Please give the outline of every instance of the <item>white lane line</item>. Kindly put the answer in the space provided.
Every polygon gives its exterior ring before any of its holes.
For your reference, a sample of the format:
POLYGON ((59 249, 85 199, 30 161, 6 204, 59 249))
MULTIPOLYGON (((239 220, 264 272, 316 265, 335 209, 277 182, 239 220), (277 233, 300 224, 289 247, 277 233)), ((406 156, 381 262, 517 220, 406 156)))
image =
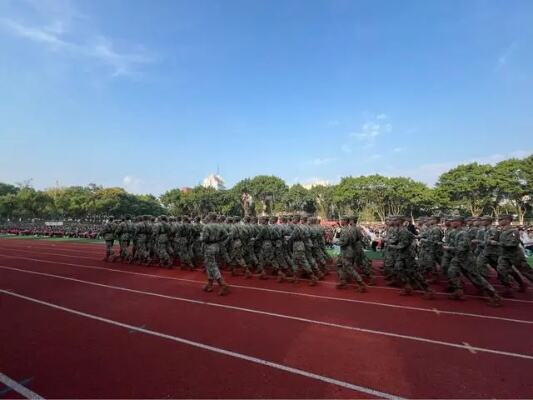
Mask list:
MULTIPOLYGON (((342 298, 331 296, 316 295, 312 294, 287 291, 275 289, 260 288, 252 286, 236 285, 232 284, 231 286, 236 288, 297 296, 322 299, 369 305, 376 306, 414 311, 426 312, 464 317, 468 317, 495 320, 517 323, 529 324, 533 324, 533 321, 517 319, 480 314, 451 311, 441 310, 434 308, 428 308, 409 306, 405 306, 394 304, 370 301, 342 298)), ((108 272, 113 272, 159 279, 166 279, 192 283, 205 284, 204 281, 193 280, 189 279, 149 274, 103 267, 85 265, 81 264, 67 263, 25 257, 0 255, 0 257, 13 258, 51 264, 56 264, 65 265, 77 268, 100 270, 108 272)))
POLYGON ((473 354, 476 354, 476 352, 475 348, 471 347, 469 343, 465 342, 463 342, 463 343, 469 352, 473 354))
POLYGON ((0 266, 0 269, 10 270, 30 274, 65 280, 88 285, 138 294, 202 305, 213 307, 269 316, 279 318, 347 330, 380 335, 414 341, 463 349, 474 349, 481 352, 519 358, 529 359, 533 360, 533 355, 509 352, 479 347, 467 346, 460 344, 430 339, 422 337, 394 333, 392 332, 368 329, 316 320, 290 315, 264 311, 248 308, 240 307, 181 297, 167 295, 146 291, 131 289, 119 286, 109 285, 73 278, 57 275, 32 271, 10 267, 0 266))
POLYGON ((69 308, 30 297, 5 291, 0 288, 0 293, 2 293, 69 313, 90 319, 127 329, 129 331, 134 331, 150 335, 169 340, 238 359, 269 367, 323 382, 381 398, 395 400, 403 400, 399 396, 343 381, 332 378, 322 375, 255 357, 213 346, 164 333, 136 326, 69 308))
MULTIPOLYGON (((23 257, 6 255, 0 254, 0 257, 24 259, 49 263, 76 266, 84 266, 88 268, 92 267, 113 270, 111 271, 121 272, 121 270, 76 264, 68 263, 63 263, 59 261, 54 261, 23 257)), ((70 258, 86 259, 93 261, 102 261, 93 257, 69 255, 58 253, 53 253, 47 252, 46 255, 70 258)), ((372 289, 389 290, 399 292, 401 289, 385 286, 379 286, 371 286, 372 289)), ((520 303, 533 304, 532 300, 510 299, 505 298, 505 302, 516 302, 520 303)), ((25 253, 35 254, 35 251, 30 251, 12 248, 9 248, 8 250, 25 253)), ((486 300, 486 297, 474 295, 465 295, 466 297, 486 300)), ((321 281, 321 283, 330 286, 336 285, 336 282, 329 282, 321 281)), ((383 303, 376 303, 385 306, 407 307, 409 306, 400 306, 383 303)), ((446 296, 450 293, 436 292, 439 295, 446 296)), ((261 288, 248 287, 242 286, 244 288, 261 290, 261 288)), ((175 278, 166 276, 164 278, 179 280, 179 278, 175 278)), ((225 275, 230 274, 225 271, 220 271, 225 275)), ((150 276, 150 274, 144 274, 140 273, 140 275, 150 276)), ((442 311, 449 313, 456 313, 451 311, 442 311)), ((469 313, 464 313, 465 317, 469 313)), ((130 273, 130 271, 122 271, 125 272, 130 273)), ((480 314, 471 314, 476 316, 480 314)), ((304 279, 301 281, 309 281, 304 279)), ((276 292, 276 289, 271 291, 276 292)), ((461 316, 461 313, 456 314, 461 316)), ((162 278, 164 276, 157 276, 162 278)), ((267 291, 269 289, 263 289, 267 291)), ((416 310, 416 307, 412 308, 416 310)), ((492 317, 488 316, 486 317, 490 318, 492 317)))
MULTIPOLYGON (((41 396, 22 385, 10 378, 6 375, 0 372, 0 381, 5 385, 27 399, 44 399, 41 396)), ((17 295, 11 292, 0 290, 0 291, 10 295, 17 296, 17 295)))

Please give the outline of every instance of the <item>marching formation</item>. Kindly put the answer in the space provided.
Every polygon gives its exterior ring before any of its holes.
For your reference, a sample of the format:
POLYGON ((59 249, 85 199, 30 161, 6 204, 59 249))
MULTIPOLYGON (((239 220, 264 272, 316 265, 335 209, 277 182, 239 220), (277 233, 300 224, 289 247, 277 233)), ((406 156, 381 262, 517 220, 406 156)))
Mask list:
MULTIPOLYGON (((313 287, 329 272, 328 265, 333 261, 326 250, 325 231, 317 218, 296 215, 276 217, 226 217, 211 213, 204 218, 139 216, 133 222, 129 216, 117 220, 111 218, 103 227, 101 234, 106 243, 105 261, 134 263, 147 265, 156 264, 169 268, 179 265, 183 269, 205 268, 208 280, 203 290, 211 292, 217 282, 220 296, 229 293, 229 288, 220 271, 222 266, 227 267, 233 276, 243 274, 247 279, 255 275, 260 279, 277 278, 278 282, 296 282, 305 277, 313 287), (114 255, 113 246, 116 239, 121 251, 114 255)), ((470 218, 454 217, 442 219, 436 216, 417 219, 418 231, 409 228, 408 220, 402 216, 389 216, 386 221, 386 232, 383 249, 384 254, 383 273, 388 285, 400 287, 404 296, 420 289, 428 300, 435 296, 430 286, 442 277, 447 281, 450 299, 463 300, 463 280, 468 280, 484 295, 488 296, 488 305, 501 306, 501 297, 488 280, 490 267, 496 271, 498 279, 505 288, 503 296, 512 297, 515 283, 521 292, 526 290, 526 279, 533 283, 533 272, 520 248, 520 239, 517 229, 511 225, 512 216, 501 215, 495 227, 491 217, 470 218)), ((341 218, 339 231, 335 238, 341 252, 336 262, 338 279, 337 288, 343 289, 353 282, 358 292, 366 292, 375 282, 370 260, 365 256, 365 250, 369 245, 368 237, 352 215, 341 218)))

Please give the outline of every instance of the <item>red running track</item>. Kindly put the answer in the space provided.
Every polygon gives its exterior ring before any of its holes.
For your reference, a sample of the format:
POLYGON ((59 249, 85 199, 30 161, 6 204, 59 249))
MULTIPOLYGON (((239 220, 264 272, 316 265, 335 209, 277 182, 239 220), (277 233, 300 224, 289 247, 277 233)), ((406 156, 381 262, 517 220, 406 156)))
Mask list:
POLYGON ((428 303, 419 297, 400 298, 396 291, 373 289, 363 296, 352 291, 338 291, 326 283, 314 288, 239 278, 229 279, 239 285, 227 298, 201 292, 202 274, 97 262, 97 246, 72 245, 48 246, 47 242, 0 240, 0 290, 9 290, 30 299, 19 298, 3 291, 0 295, 2 313, 0 371, 16 380, 32 377, 28 387, 45 397, 369 397, 368 393, 350 389, 375 389, 383 393, 407 397, 474 398, 499 397, 532 398, 533 394, 530 372, 533 365, 532 314, 533 304, 514 302, 500 309, 488 308, 478 299, 456 304, 443 298, 428 303), (270 362, 316 375, 309 377, 160 337, 96 320, 72 312, 82 312, 159 333, 270 362), (76 260, 47 254, 61 252, 74 254, 84 248, 89 258, 76 260), (467 315, 427 312, 428 307, 463 312, 467 315), (369 302, 395 304, 415 309, 389 307, 369 302), (160 277, 124 273, 119 271, 133 271, 160 277), (35 255, 26 254, 29 242, 35 255), (482 315, 493 316, 502 319, 486 319, 482 315), (343 301, 352 298, 366 303, 343 301))

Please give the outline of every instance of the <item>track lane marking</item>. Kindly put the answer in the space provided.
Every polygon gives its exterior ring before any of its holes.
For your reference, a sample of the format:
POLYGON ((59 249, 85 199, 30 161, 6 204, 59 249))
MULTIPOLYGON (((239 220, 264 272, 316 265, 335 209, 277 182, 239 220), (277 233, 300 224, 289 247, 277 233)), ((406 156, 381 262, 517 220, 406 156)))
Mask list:
MULTIPOLYGON (((50 256, 56 256, 70 258, 86 259, 92 261, 102 261, 97 258, 72 255, 68 255, 59 253, 49 253, 43 253, 50 256)), ((382 290, 389 290, 398 292, 402 289, 392 287, 375 285, 370 287, 382 290)), ((0 255, 1 256, 11 258, 18 258, 37 261, 52 263, 51 261, 39 259, 5 255, 0 255)), ((506 298, 505 302, 516 302, 529 304, 533 304, 533 301, 529 300, 513 299, 506 298)), ((3 247, 9 251, 35 254, 35 252, 16 248, 9 248, 3 247)), ((474 295, 465 295, 466 297, 486 300, 486 297, 474 295)), ((59 261, 54 261, 53 263, 60 264, 78 266, 83 266, 80 264, 63 263, 59 261)), ((330 286, 336 285, 336 282, 322 281, 320 283, 330 286)), ((441 292, 436 292, 437 295, 447 296, 449 293, 441 292)), ((225 271, 220 271, 224 276, 229 274, 225 271)), ((167 277, 165 278, 179 280, 179 278, 167 277)), ((122 270, 109 269, 117 272, 122 270)), ((384 305, 387 303, 378 303, 384 305)), ((131 271, 123 271, 127 273, 131 271)), ((309 281, 304 279, 301 281, 309 281)), ((101 266, 96 268, 102 268, 101 266)), ((143 275, 149 275, 148 273, 143 275)))
MULTIPOLYGON (((6 375, 0 372, 0 382, 27 399, 44 399, 41 396, 19 383, 12 379, 6 375)), ((16 294, 8 291, 0 290, 2 292, 6 294, 16 296, 16 294)))
MULTIPOLYGON (((237 288, 275 293, 289 295, 339 301, 361 304, 408 310, 413 311, 417 311, 433 313, 438 315, 443 314, 456 316, 478 318, 503 321, 516 323, 533 324, 533 321, 480 314, 441 310, 434 308, 429 308, 409 306, 405 306, 394 304, 371 301, 341 298, 332 296, 316 295, 305 293, 294 292, 275 289, 261 288, 252 286, 238 285, 232 284, 231 286, 237 288)), ((103 267, 94 266, 79 264, 67 263, 24 257, 0 255, 0 257, 13 258, 40 262, 42 263, 66 265, 77 268, 100 270, 147 277, 154 278, 174 280, 184 282, 204 284, 206 283, 203 281, 150 274, 103 267)))
MULTIPOLYGON (((110 285, 52 274, 26 270, 12 267, 0 266, 0 269, 8 270, 70 281, 88 285, 138 294, 202 305, 219 308, 256 314, 324 326, 347 330, 386 336, 414 341, 462 349, 473 349, 480 352, 533 360, 533 355, 503 351, 455 343, 437 340, 385 331, 376 330, 340 324, 316 320, 290 315, 271 312, 236 306, 227 305, 218 303, 174 296, 166 295, 158 293, 127 288, 119 286, 110 285)), ((2 290, 4 292, 11 293, 5 290, 2 290)))
POLYGON ((403 400, 403 398, 396 395, 380 391, 322 375, 259 358, 194 341, 180 337, 136 326, 66 307, 27 296, 15 293, 8 292, 0 289, 0 293, 15 297, 62 311, 86 318, 127 329, 129 331, 134 331, 161 338, 231 357, 291 373, 355 391, 382 398, 393 400, 403 400))

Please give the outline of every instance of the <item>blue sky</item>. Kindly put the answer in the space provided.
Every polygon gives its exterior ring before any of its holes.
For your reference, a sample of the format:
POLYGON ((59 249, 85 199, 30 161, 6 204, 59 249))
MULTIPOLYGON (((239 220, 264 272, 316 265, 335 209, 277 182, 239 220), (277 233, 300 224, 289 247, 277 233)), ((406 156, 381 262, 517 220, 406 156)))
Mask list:
POLYGON ((454 1, 247 0, 131 1, 108 0, 1 0, 0 5, 0 181, 17 182, 31 178, 36 187, 95 183, 111 186, 124 186, 133 192, 158 194, 170 188, 195 185, 218 167, 229 186, 246 177, 261 174, 274 174, 291 183, 325 180, 335 183, 343 176, 365 174, 406 175, 432 184, 440 173, 464 161, 496 162, 506 157, 529 155, 533 149, 533 2, 528 0, 454 1))

